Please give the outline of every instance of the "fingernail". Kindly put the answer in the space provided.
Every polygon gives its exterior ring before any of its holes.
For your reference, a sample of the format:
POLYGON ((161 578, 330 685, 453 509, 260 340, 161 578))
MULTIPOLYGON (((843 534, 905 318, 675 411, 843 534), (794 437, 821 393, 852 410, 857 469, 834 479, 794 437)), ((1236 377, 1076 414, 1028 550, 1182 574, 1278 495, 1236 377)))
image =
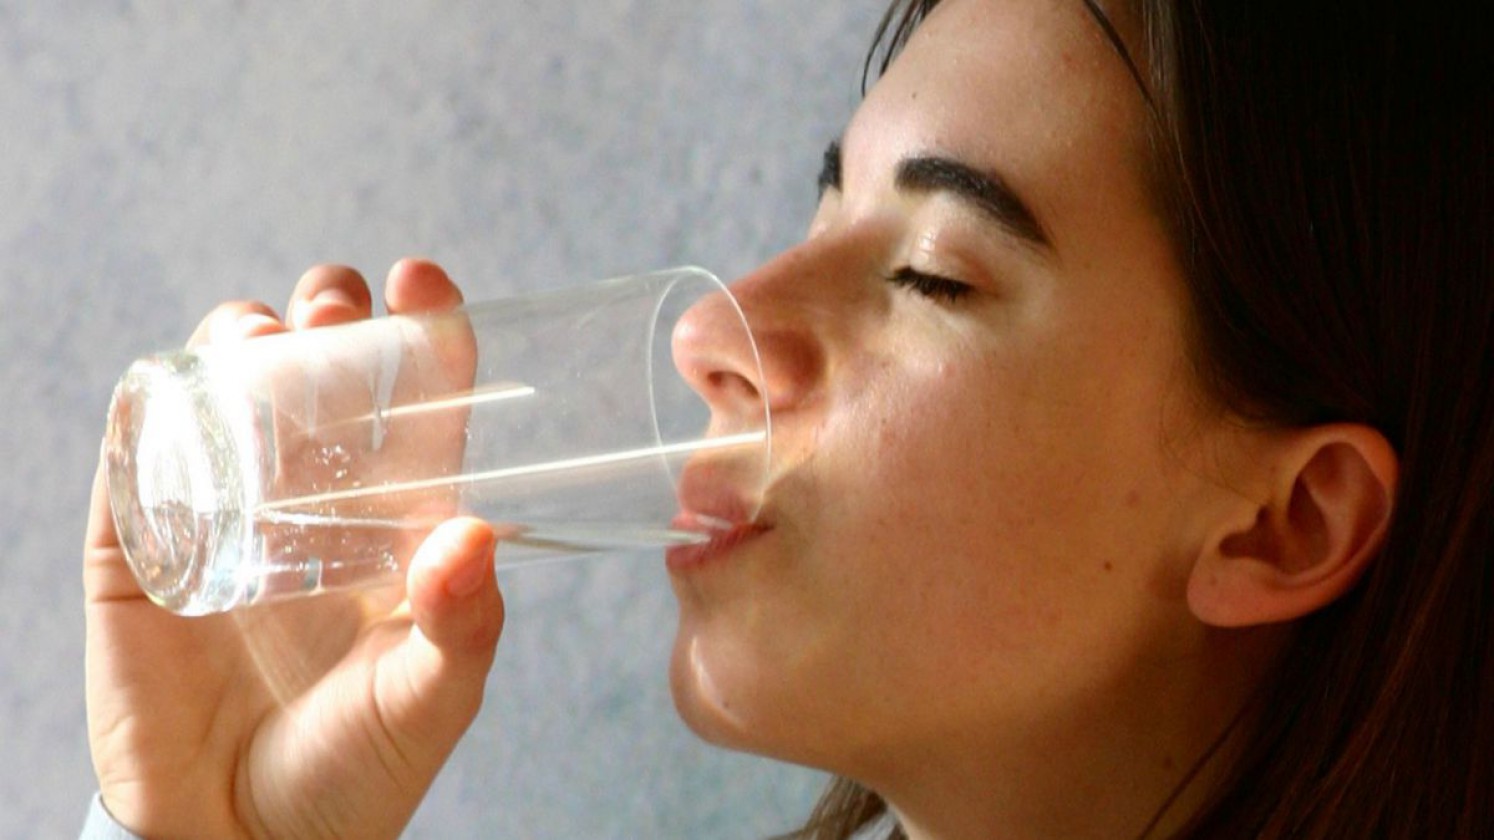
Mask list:
POLYGON ((477 592, 484 581, 491 562, 492 550, 492 542, 488 541, 486 548, 478 553, 484 560, 471 560, 463 558, 462 565, 447 578, 444 588, 449 595, 455 598, 465 598, 477 592))
POLYGON ((348 294, 344 289, 335 286, 326 288, 318 292, 310 301, 316 304, 332 304, 355 308, 357 304, 352 295, 348 294))
POLYGON ((473 594, 480 588, 485 572, 484 565, 480 562, 470 562, 465 561, 464 565, 447 578, 444 588, 451 597, 460 599, 465 598, 473 594))
POLYGON ((356 309, 357 304, 353 297, 340 288, 336 287, 329 287, 320 291, 310 298, 293 302, 289 315, 292 322, 296 328, 304 328, 313 310, 321 306, 343 308, 351 311, 356 309))
POLYGON ((237 319, 234 326, 234 336, 241 339, 253 338, 267 327, 273 328, 278 327, 279 323, 276 319, 261 313, 250 313, 237 319))

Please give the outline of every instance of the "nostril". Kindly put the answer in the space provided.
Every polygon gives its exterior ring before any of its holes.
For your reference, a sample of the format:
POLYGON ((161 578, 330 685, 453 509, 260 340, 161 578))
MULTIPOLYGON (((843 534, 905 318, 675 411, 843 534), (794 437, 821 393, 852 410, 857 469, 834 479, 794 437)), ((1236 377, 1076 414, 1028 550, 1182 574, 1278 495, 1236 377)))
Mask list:
POLYGON ((760 374, 757 349, 740 310, 728 295, 723 293, 700 299, 682 316, 673 329, 672 345, 675 367, 697 392, 716 408, 741 410, 763 402, 763 395, 753 381, 760 374))
POLYGON ((758 403, 762 398, 760 390, 752 381, 745 376, 731 371, 717 370, 708 374, 705 379, 706 387, 724 401, 734 403, 758 403))

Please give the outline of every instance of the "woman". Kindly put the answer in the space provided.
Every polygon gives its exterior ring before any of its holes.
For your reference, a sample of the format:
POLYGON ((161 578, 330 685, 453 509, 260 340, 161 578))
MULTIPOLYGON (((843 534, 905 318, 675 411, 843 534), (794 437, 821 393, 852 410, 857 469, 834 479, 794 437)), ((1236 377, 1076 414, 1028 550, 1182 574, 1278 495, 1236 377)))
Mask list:
MULTIPOLYGON (((1494 677, 1489 606, 1494 595, 1494 393, 1487 362, 1494 323, 1489 32, 1446 11, 1358 8, 1328 16, 1298 3, 1097 5, 1083 0, 916 0, 895 4, 881 32, 886 70, 825 160, 821 204, 806 240, 733 286, 761 341, 762 382, 703 328, 680 333, 677 349, 718 411, 730 411, 736 388, 762 389, 775 409, 775 479, 763 514, 729 545, 668 558, 681 612, 671 677, 680 714, 706 740, 839 773, 803 836, 841 839, 879 826, 906 838, 1068 837, 1483 837, 1494 829, 1494 677)), ((88 549, 90 732, 105 805, 143 836, 395 836, 476 710, 502 620, 487 526, 465 519, 442 526, 423 547, 410 572, 410 624, 381 623, 320 681, 286 705, 243 686, 250 663, 223 655, 202 675, 214 628, 154 610, 129 580, 97 492, 88 549)), ((349 269, 322 267, 306 274, 291 298, 291 329, 367 316, 367 286, 349 269)), ((436 265, 408 260, 391 271, 384 296, 392 312, 453 305, 460 295, 436 265)), ((235 340, 287 328, 261 304, 226 304, 204 322, 202 340, 235 340)))

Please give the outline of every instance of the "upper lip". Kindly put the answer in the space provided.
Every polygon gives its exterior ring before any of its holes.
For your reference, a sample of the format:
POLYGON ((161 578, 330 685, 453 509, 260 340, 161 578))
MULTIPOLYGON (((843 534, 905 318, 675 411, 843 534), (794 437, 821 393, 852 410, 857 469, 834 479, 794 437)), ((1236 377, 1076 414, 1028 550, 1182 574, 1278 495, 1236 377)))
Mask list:
POLYGON ((707 460, 687 463, 681 474, 677 492, 684 527, 690 530, 721 531, 748 529, 767 529, 761 514, 761 500, 742 487, 740 466, 736 470, 730 461, 707 460))

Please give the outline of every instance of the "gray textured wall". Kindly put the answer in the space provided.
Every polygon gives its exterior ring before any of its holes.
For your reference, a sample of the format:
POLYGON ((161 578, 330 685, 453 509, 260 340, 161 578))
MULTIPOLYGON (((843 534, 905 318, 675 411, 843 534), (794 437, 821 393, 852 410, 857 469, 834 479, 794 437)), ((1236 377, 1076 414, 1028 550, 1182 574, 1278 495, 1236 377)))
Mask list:
MULTIPOLYGON (((379 276, 397 256, 422 253, 443 261, 476 297, 684 262, 704 264, 729 277, 794 240, 810 215, 818 153, 856 104, 860 58, 881 0, 821 3, 743 0, 379 0, 319 3, 261 0, 0 0, 0 432, 0 816, 0 838, 64 837, 75 832, 93 785, 84 732, 78 544, 103 413, 113 379, 136 354, 181 342, 199 315, 221 298, 258 296, 279 304, 302 269, 318 261, 348 262, 379 276)), ((410 837, 757 837, 789 827, 823 781, 815 774, 714 751, 695 742, 673 716, 664 677, 674 609, 660 562, 645 555, 515 572, 503 579, 511 613, 485 711, 411 827, 410 837)))

